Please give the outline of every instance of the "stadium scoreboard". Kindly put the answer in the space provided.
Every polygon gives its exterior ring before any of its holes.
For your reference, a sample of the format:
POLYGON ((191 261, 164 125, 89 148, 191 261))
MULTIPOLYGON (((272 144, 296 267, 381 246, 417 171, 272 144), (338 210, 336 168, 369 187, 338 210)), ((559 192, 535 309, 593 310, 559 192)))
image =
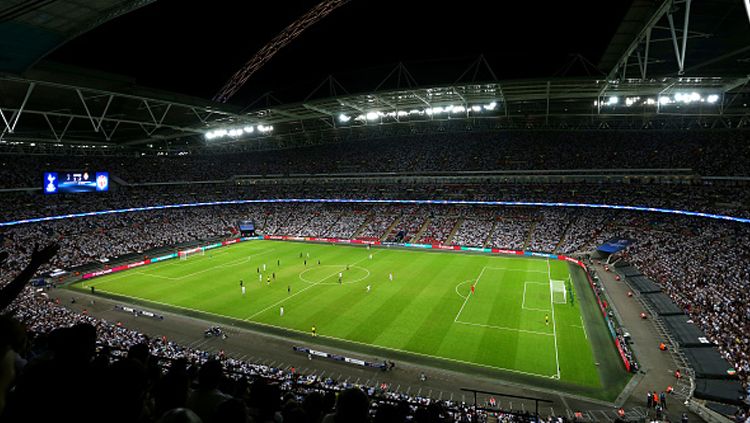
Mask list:
POLYGON ((70 171, 72 172, 45 172, 43 178, 43 192, 46 194, 69 193, 94 192, 104 192, 109 190, 109 172, 70 171))
POLYGON ((255 234, 255 230, 254 221, 250 220, 243 220, 238 222, 239 231, 243 234, 249 234, 253 235, 255 234))

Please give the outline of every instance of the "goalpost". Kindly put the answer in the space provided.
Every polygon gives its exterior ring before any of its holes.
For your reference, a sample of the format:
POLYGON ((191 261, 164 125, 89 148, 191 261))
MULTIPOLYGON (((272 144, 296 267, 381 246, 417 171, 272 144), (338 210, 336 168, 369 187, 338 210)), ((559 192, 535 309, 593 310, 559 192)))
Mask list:
POLYGON ((180 260, 187 260, 189 256, 198 255, 204 256, 205 255, 205 251, 202 247, 197 247, 192 249, 180 251, 178 253, 180 260))
POLYGON ((566 286, 564 280, 554 280, 550 279, 550 288, 551 290, 553 303, 558 304, 565 304, 567 301, 567 291, 566 286))

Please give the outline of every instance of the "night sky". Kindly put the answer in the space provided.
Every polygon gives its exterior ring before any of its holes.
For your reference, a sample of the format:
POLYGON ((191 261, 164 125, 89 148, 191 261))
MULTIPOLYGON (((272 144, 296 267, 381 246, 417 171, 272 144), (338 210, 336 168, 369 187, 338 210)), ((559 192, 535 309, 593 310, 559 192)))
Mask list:
MULTIPOLYGON (((480 53, 484 55, 500 79, 534 78, 558 75, 573 54, 580 54, 596 64, 633 0, 555 1, 528 1, 522 2, 471 0, 444 2, 416 0, 352 0, 313 26, 280 52, 256 74, 230 102, 244 107, 268 91, 283 102, 300 101, 331 73, 350 93, 372 91, 398 62, 404 62, 419 85, 453 83, 480 53)), ((180 0, 161 0, 105 24, 62 47, 49 56, 49 60, 132 76, 141 85, 208 98, 212 97, 233 73, 287 25, 313 7, 318 1, 303 0, 266 2, 225 0, 196 2, 180 0)), ((575 67, 567 76, 585 75, 583 68, 575 67)))

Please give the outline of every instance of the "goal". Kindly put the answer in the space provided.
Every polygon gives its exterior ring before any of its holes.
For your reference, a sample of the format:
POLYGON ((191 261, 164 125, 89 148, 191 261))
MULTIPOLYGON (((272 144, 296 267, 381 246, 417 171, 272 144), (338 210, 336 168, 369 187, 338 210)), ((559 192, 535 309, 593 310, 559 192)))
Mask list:
POLYGON ((567 302, 567 292, 564 280, 550 280, 550 291, 551 289, 553 303, 558 304, 563 304, 567 302))
POLYGON ((198 247, 191 249, 177 252, 180 259, 181 260, 186 260, 190 256, 199 255, 203 256, 205 255, 205 251, 202 247, 198 247))

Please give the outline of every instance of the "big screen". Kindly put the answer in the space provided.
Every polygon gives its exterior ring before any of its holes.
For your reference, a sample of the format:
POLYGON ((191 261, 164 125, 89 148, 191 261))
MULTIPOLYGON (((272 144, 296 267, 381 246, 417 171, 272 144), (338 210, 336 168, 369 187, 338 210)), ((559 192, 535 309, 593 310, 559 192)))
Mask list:
POLYGON ((255 230, 254 225, 254 221, 240 221, 238 226, 241 232, 251 232, 255 230))
POLYGON ((109 190, 109 176, 108 172, 73 171, 74 172, 45 172, 43 182, 43 192, 46 194, 69 193, 92 192, 103 192, 109 190))

